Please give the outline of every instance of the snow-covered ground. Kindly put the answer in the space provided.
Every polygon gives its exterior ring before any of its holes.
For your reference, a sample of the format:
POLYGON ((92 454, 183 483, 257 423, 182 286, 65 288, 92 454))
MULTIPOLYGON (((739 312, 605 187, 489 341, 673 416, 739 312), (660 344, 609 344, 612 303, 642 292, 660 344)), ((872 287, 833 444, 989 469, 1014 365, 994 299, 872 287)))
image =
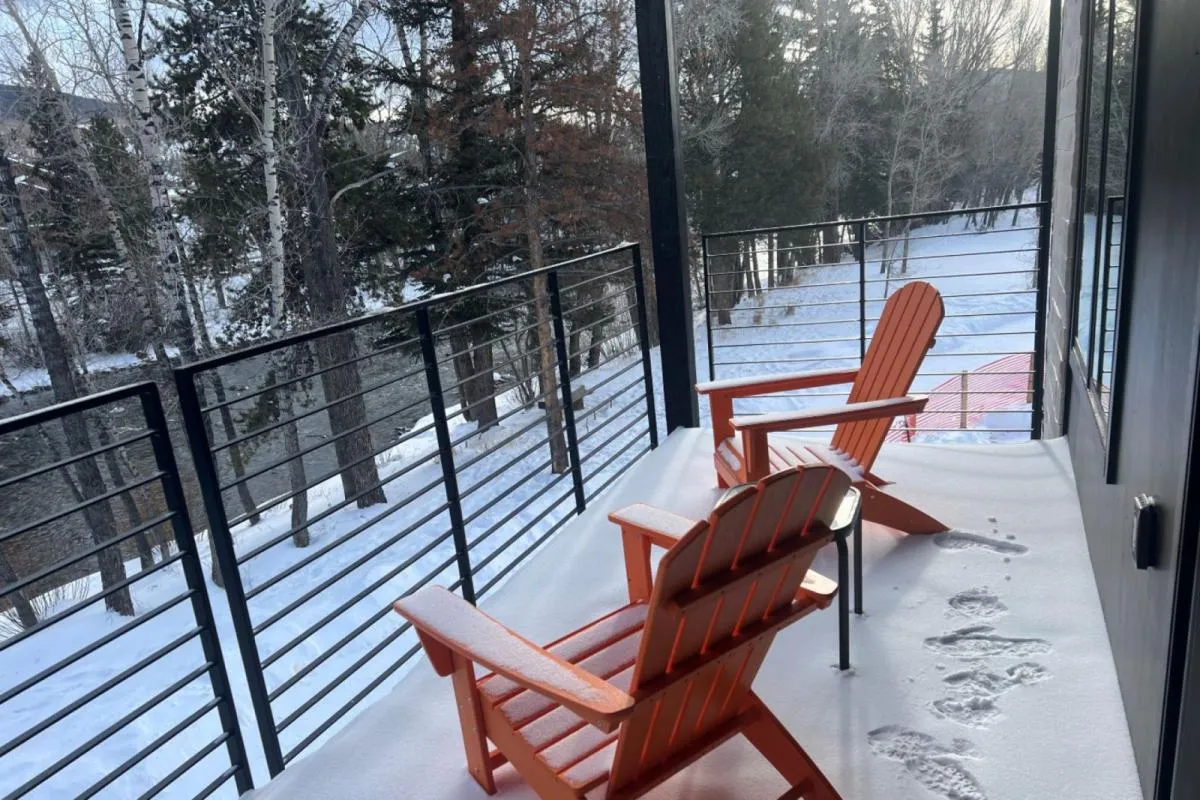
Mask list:
MULTIPOLYGON (((309 549, 296 548, 286 539, 242 565, 243 586, 251 592, 291 567, 302 566, 250 601, 254 623, 267 626, 257 638, 264 659, 301 635, 303 639, 266 669, 269 689, 288 686, 273 707, 277 725, 297 716, 281 737, 285 752, 310 736, 325 719, 344 713, 327 737, 373 700, 384 695, 414 661, 397 670, 395 663, 416 644, 415 634, 402 632, 388 608, 394 598, 425 579, 448 585, 458 578, 434 432, 428 431, 386 451, 378 460, 382 479, 404 472, 385 486, 390 505, 329 511, 344 498, 336 477, 309 491, 309 509, 312 541, 309 549), (362 691, 376 676, 384 679, 374 691, 362 691), (335 688, 325 688, 347 674, 351 677, 335 688)), ((500 397, 501 426, 456 448, 460 487, 481 486, 463 500, 477 588, 487 585, 520 553, 574 512, 571 475, 554 475, 546 466, 545 427, 537 410, 520 411, 515 391, 500 397), (514 540, 511 534, 527 526, 530 530, 514 540)), ((581 460, 589 493, 600 487, 648 447, 641 361, 627 356, 585 373, 589 393, 579 426, 581 460)), ((147 656, 192 626, 189 607, 182 603, 12 699, 0 720, 0 742, 6 741, 96 685, 147 656)), ((204 663, 194 642, 159 660, 131 680, 4 756, 0 795, 8 792, 152 695, 204 663)), ((53 798, 77 794, 202 705, 209 698, 206 679, 198 678, 27 796, 53 798)), ((0 653, 0 691, 17 684, 126 622, 96 605, 0 653)), ((221 733, 214 710, 105 790, 113 797, 134 797, 221 733)), ((229 611, 220 590, 210 586, 214 614, 256 779, 264 782, 267 775, 229 611)), ((131 593, 138 611, 154 610, 184 589, 180 568, 172 567, 135 584, 131 593)), ((234 531, 241 556, 255 551, 290 529, 288 506, 283 503, 252 528, 244 524, 234 531)), ((179 796, 195 794, 220 772, 221 750, 196 765, 174 786, 179 796)), ((459 418, 450 435, 465 438, 473 429, 459 418)), ((95 575, 91 586, 71 589, 71 599, 99 588, 95 575)), ((413 430, 427 429, 429 420, 420 420, 413 430)))
MULTIPOLYGON (((309 493, 312 544, 303 550, 287 541, 265 548, 290 528, 286 503, 266 513, 258 525, 235 530, 240 555, 261 551, 241 566, 244 586, 261 592, 250 601, 260 655, 273 661, 266 670, 268 688, 281 692, 273 707, 285 752, 308 740, 311 754, 355 716, 386 696, 421 659, 394 666, 416 643, 387 609, 391 601, 423 579, 449 585, 457 576, 434 433, 429 430, 387 451, 378 459, 389 505, 333 510, 343 497, 340 481, 332 478, 309 493), (273 577, 290 568, 296 572, 276 582, 273 577), (319 724, 336 716, 328 730, 319 724)), ((965 259, 955 254, 1030 249, 1036 242, 1036 231, 1007 229, 962 236, 961 221, 915 230, 907 276, 932 279, 947 296, 948 318, 925 371, 957 374, 996 359, 976 352, 1026 352, 1032 349, 1032 254, 1009 252, 965 259)), ((513 558, 554 530, 574 509, 570 478, 546 470, 545 427, 510 394, 500 399, 501 426, 455 448, 461 487, 476 487, 463 501, 477 588, 498 577, 513 558)), ((825 286, 857 279, 857 263, 807 270, 801 284, 773 293, 767 305, 797 305, 796 310, 758 308, 758 299, 745 299, 734 313, 770 327, 715 332, 717 361, 742 360, 749 364, 717 367, 718 377, 844 365, 857 360, 857 342, 813 342, 858 336, 857 311, 857 285, 825 286), (854 304, 811 309, 798 306, 844 299, 854 304)), ((579 428, 588 492, 595 491, 640 453, 646 443, 639 361, 627 355, 584 375, 589 392, 579 428)), ((167 685, 203 663, 194 642, 158 661, 130 681, 3 757, 1 796, 167 685)), ((185 604, 162 614, 2 706, 0 743, 157 649, 191 625, 185 604)), ((51 798, 77 794, 207 702, 207 682, 198 678, 28 796, 51 798)), ((0 654, 0 692, 125 623, 95 606, 0 654)), ((210 712, 106 789, 103 796, 134 797, 220 733, 215 712, 210 712)), ((210 586, 213 609, 256 781, 267 777, 229 612, 221 590, 210 586)), ((143 612, 182 592, 182 575, 175 566, 134 584, 134 602, 143 612)), ((193 795, 224 767, 220 749, 184 775, 170 795, 193 795)), ((982 425, 991 429, 1027 427, 1028 409, 990 413, 982 425)), ((837 403, 838 397, 815 395, 768 400, 761 409, 837 403)), ((877 318, 890 280, 870 274, 868 315, 877 318)), ((992 430, 939 434, 944 437, 1001 440, 1026 436, 992 430)), ((703 323, 696 330, 698 375, 708 374, 703 323)), ((417 731, 396 721, 390 737, 400 749, 417 731)), ((662 410, 657 352, 654 357, 656 408, 662 410)), ((945 378, 925 374, 916 387, 927 390, 945 378)), ((1036 226, 1032 212, 1024 212, 1013 229, 1036 226)), ((451 436, 466 438, 472 429, 460 421, 451 436)), ((607 508, 617 501, 608 495, 591 506, 607 508)), ((532 574, 524 567, 508 576, 510 581, 532 574)), ((435 759, 455 766, 458 753, 435 759)), ((712 477, 706 473, 694 483, 708 487, 712 477)), ((871 652, 889 658, 882 645, 871 652)), ((493 592, 507 597, 501 582, 493 592)), ((454 797, 436 793, 407 796, 454 797)))
MULTIPOLYGON (((890 275, 881 274, 882 243, 867 247, 866 302, 868 341, 887 298, 910 279, 931 281, 945 296, 946 317, 912 390, 927 393, 961 372, 975 370, 1008 354, 1033 352, 1036 299, 1035 284, 1038 212, 1028 208, 1015 215, 1003 214, 992 229, 967 228, 965 216, 912 229, 907 270, 901 274, 896 263, 890 275)), ((796 284, 767 290, 755 297, 745 298, 730 312, 731 325, 713 325, 713 362, 717 379, 750 376, 771 372, 791 372, 855 366, 859 358, 859 263, 853 255, 845 254, 840 264, 801 268, 796 284)), ((918 441, 1017 441, 1028 438, 1030 416, 1028 408, 996 409, 978 430, 929 432, 919 435, 918 441)), ((737 402, 738 412, 782 411, 810 407, 814 402, 837 403, 845 400, 849 387, 830 387, 737 402)), ((736 249, 732 239, 710 242, 710 261, 714 272, 732 269, 732 260, 711 255, 736 249)), ((698 373, 705 374, 707 358, 698 365, 698 373)), ((760 267, 765 267, 767 255, 760 255, 760 267)))
MULTIPOLYGON (((865 616, 851 620, 852 671, 837 672, 837 614, 832 610, 812 615, 778 636, 754 687, 846 798, 901 800, 1133 800, 1141 795, 1112 660, 1091 569, 1066 444, 1059 440, 1005 445, 885 445, 877 468, 896 481, 895 492, 936 514, 960 531, 935 537, 907 537, 868 525, 865 535, 865 616)), ((554 539, 481 607, 534 642, 548 642, 627 602, 620 537, 605 512, 631 502, 650 502, 695 519, 708 513, 717 497, 708 431, 678 431, 616 484, 612 492, 554 539)), ((466 771, 452 688, 423 662, 413 675, 318 751, 254 794, 255 800, 389 800, 398 797, 476 800, 485 796, 466 771)), ((786 787, 768 763, 739 738, 717 748, 647 796, 656 800, 778 797, 786 787)), ((530 800, 536 796, 507 765, 497 771, 498 798, 530 800)), ((826 575, 836 575, 834 548, 826 548, 814 567, 826 575)))

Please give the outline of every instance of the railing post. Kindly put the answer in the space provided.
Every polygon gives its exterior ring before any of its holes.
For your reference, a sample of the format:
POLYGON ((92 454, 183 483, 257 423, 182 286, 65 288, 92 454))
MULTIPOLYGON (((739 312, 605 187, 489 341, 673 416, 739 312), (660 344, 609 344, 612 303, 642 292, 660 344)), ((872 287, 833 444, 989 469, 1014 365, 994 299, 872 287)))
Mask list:
POLYGON ((463 597, 474 605, 476 599, 456 472, 436 354, 434 336, 427 306, 420 306, 415 313, 430 398, 431 411, 434 422, 453 538, 463 597))
POLYGON ((969 391, 968 387, 969 375, 969 371, 962 370, 960 380, 960 429, 964 430, 968 428, 969 420, 969 391))
MULTIPOLYGON (((642 265, 641 246, 635 243, 632 250, 632 256, 634 268, 635 294, 637 306, 637 315, 647 407, 650 444, 652 449, 658 447, 658 436, 652 365, 650 353, 647 302, 642 265)), ((711 369, 711 331, 710 333, 710 371, 711 369)))
POLYGON ((691 287, 688 265, 688 229, 686 216, 682 145, 679 128, 675 46, 672 40, 673 0, 638 0, 634 3, 638 47, 649 214, 657 306, 666 428, 699 427, 698 397, 695 391, 696 378, 691 287))
POLYGON ((559 372, 559 380, 563 406, 563 415, 573 481, 577 512, 582 514, 586 507, 586 502, 574 412, 574 397, 570 375, 568 347, 562 309, 558 272, 554 271, 546 275, 559 372))
POLYGON ((1035 277, 1036 298, 1035 302, 1034 343, 1032 370, 1033 389, 1031 421, 1031 438, 1035 440, 1042 438, 1044 415, 1046 332, 1046 317, 1048 310, 1048 273, 1050 214, 1050 202, 1043 201, 1039 209, 1038 247, 1035 277))
POLYGON ((210 545, 219 568, 248 685, 250 695, 269 773, 272 778, 282 772, 285 766, 264 674, 238 566, 236 554, 221 495, 219 474, 213 456, 196 387, 199 375, 186 367, 175 369, 174 375, 183 423, 187 436, 208 521, 210 545))
MULTIPOLYGON (((702 263, 704 282, 705 319, 705 328, 707 340, 707 348, 709 380, 715 380, 714 348, 713 343, 713 325, 710 296, 711 292, 711 278, 709 270, 709 241, 707 235, 701 235, 702 263)), ((640 249, 637 256, 640 262, 640 249)))
POLYGON ((180 563, 191 597, 191 605, 200 631, 199 638, 205 660, 211 665, 208 672, 214 694, 218 701, 217 711, 224 733, 228 734, 225 744, 232 764, 237 768, 234 778, 239 794, 247 792, 254 788, 249 762, 247 758, 226 667, 217 635, 203 569, 196 545, 169 433, 167 422, 157 387, 151 385, 139 394, 143 413, 151 433, 150 441, 158 470, 163 473, 161 484, 167 509, 172 514, 171 525, 176 543, 183 555, 180 563))
POLYGON ((857 225, 856 235, 858 242, 859 278, 860 344, 860 363, 864 362, 867 348, 866 319, 866 221, 860 221, 857 225))

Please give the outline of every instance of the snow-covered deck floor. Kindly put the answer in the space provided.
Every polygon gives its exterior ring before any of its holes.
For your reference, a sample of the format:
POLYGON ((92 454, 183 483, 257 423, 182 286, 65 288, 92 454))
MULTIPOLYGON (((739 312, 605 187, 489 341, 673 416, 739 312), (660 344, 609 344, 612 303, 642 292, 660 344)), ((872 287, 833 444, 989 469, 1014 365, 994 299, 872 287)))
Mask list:
MULTIPOLYGON (((841 675, 836 669, 836 613, 832 610, 811 616, 779 636, 754 687, 825 770, 844 797, 860 799, 1045 800, 1131 800, 1141 797, 1064 442, 969 446, 889 445, 875 471, 899 483, 894 490, 959 529, 986 537, 904 537, 868 527, 865 538, 865 616, 852 620, 853 672, 841 675)), ((626 601, 620 538, 604 515, 623 504, 642 500, 691 516, 704 516, 715 498, 709 431, 679 431, 637 465, 582 517, 565 528, 482 604, 487 611, 535 641, 547 641, 626 601)), ((256 800, 462 799, 486 797, 465 771, 451 686, 422 662, 397 688, 319 750, 294 765, 255 795, 256 800)), ((697 800, 776 798, 785 786, 764 760, 740 739, 734 739, 658 789, 649 797, 697 800)), ((496 774, 502 798, 535 797, 507 765, 496 774)), ((826 575, 837 575, 832 547, 816 563, 826 575)))

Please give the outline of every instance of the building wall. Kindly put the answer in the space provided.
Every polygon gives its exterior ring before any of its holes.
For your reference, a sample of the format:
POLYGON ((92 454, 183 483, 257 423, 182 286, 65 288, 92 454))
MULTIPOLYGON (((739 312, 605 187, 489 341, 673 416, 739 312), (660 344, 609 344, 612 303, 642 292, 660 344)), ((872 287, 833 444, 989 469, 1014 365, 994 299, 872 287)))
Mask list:
POLYGON ((1114 424, 1110 441, 1094 392, 1085 385, 1086 369, 1073 352, 1067 376, 1072 394, 1069 406, 1068 437, 1088 545, 1145 800, 1195 800, 1200 797, 1200 770, 1195 743, 1200 742, 1200 690, 1195 650, 1198 627, 1193 607, 1200 538, 1200 285, 1200 160, 1194 157, 1195 142, 1200 141, 1200 103, 1195 102, 1200 81, 1200 5, 1194 0, 1140 0, 1130 159, 1121 268, 1118 374, 1113 387, 1114 424), (1131 552, 1135 500, 1142 494, 1156 500, 1156 556, 1151 569, 1138 569, 1131 552), (1191 668, 1182 661, 1191 637, 1191 668), (1108 458, 1114 459, 1115 474, 1105 474, 1108 458))
POLYGON ((1053 198, 1051 207, 1046 336, 1046 360, 1043 435, 1049 438, 1064 435, 1066 402, 1070 391, 1068 380, 1072 299, 1075 291, 1074 254, 1076 238, 1075 211, 1077 199, 1079 158, 1077 153, 1085 92, 1084 72, 1086 3, 1082 0, 1062 0, 1062 14, 1056 128, 1053 198))

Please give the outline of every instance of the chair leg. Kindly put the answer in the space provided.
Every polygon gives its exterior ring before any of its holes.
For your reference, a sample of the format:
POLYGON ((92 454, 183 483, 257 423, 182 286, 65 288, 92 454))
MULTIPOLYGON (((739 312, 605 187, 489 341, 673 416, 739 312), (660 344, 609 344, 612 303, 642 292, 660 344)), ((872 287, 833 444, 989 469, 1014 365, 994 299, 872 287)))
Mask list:
POLYGON ((794 789, 783 797, 802 797, 806 800, 843 800, 837 791, 809 756, 778 719, 762 702, 757 696, 752 694, 753 700, 759 707, 758 718, 742 732, 748 740, 777 770, 794 789), (796 789, 803 792, 799 795, 795 794, 796 789))
POLYGON ((489 752, 478 687, 476 682, 472 662, 454 653, 453 684, 462 732, 468 771, 488 795, 495 794, 496 790, 492 771, 494 762, 489 752))
POLYGON ((863 501, 862 514, 864 519, 909 534, 935 534, 949 530, 948 526, 906 502, 869 483, 862 483, 857 486, 861 490, 863 501))

